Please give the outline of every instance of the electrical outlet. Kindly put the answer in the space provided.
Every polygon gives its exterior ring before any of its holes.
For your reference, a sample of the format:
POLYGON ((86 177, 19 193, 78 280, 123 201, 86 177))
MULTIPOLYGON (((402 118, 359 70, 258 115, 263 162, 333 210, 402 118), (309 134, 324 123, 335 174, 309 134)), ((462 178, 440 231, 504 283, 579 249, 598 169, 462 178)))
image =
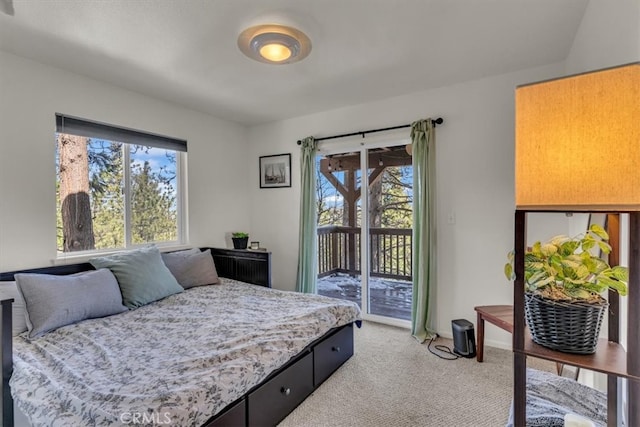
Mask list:
POLYGON ((456 221, 455 214, 452 210, 452 212, 450 212, 447 218, 447 223, 450 224, 455 224, 456 221))

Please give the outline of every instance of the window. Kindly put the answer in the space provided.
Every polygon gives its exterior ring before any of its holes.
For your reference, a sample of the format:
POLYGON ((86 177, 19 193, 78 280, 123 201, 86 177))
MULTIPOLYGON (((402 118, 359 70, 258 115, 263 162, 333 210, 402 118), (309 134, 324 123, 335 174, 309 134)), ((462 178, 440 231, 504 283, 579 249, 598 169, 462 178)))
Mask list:
POLYGON ((187 145, 186 141, 155 135, 67 116, 56 114, 56 159, 57 241, 58 251, 65 253, 71 252, 119 249, 151 243, 183 243, 183 175, 187 145))

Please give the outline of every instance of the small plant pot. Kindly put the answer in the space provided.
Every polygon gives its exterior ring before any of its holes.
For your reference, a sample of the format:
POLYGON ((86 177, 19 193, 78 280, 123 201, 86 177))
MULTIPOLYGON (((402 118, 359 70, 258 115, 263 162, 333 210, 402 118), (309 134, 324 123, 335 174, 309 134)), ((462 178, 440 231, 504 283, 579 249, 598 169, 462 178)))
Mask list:
POLYGON ((608 302, 603 299, 595 303, 591 303, 574 301, 570 302, 550 300, 535 294, 527 292, 525 296, 525 307, 527 324, 534 342, 541 345, 561 352, 579 354, 593 354, 595 351, 604 314, 608 306, 608 302))
POLYGON ((240 238, 232 237, 233 244, 235 249, 246 249, 248 244, 248 237, 242 237, 240 238))

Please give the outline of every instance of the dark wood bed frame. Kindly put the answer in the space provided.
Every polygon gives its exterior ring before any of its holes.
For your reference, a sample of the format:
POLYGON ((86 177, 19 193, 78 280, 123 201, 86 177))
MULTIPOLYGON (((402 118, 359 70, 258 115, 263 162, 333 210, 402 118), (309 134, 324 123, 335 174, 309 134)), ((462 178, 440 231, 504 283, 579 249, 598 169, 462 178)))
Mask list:
MULTIPOLYGON (((353 355, 353 323, 332 330, 308 346, 283 366, 271 374, 262 382, 248 391, 239 399, 220 411, 205 423, 204 427, 274 425, 281 421, 347 360, 353 355)), ((271 266, 270 253, 253 251, 213 248, 202 248, 202 250, 210 249, 219 275, 225 277, 271 288, 271 266)), ((6 427, 14 426, 13 400, 11 396, 9 381, 13 371, 12 350, 12 299, 1 301, 0 328, 2 371, 2 425, 6 427)), ((0 281, 14 281, 14 274, 22 272, 62 275, 72 274, 94 269, 90 263, 82 263, 1 273, 0 281)))

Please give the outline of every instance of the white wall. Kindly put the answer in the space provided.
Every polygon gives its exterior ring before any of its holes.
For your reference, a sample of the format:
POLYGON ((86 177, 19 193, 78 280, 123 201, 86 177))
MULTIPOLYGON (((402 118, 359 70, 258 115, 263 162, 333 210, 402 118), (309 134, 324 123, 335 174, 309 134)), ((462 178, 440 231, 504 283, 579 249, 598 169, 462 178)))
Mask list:
MULTIPOLYGON (((482 79, 453 86, 441 88, 254 127, 250 129, 250 157, 252 164, 260 155, 292 153, 293 186, 286 189, 258 189, 258 173, 250 167, 250 182, 256 182, 250 190, 252 236, 273 252, 274 287, 291 290, 295 287, 298 240, 299 180, 299 148, 295 141, 310 134, 319 137, 360 130, 408 123, 421 118, 442 116, 445 122, 437 128, 436 150, 437 160, 438 273, 437 320, 438 330, 444 335, 451 335, 450 320, 458 318, 475 319, 474 305, 510 304, 512 300, 512 286, 502 275, 507 252, 513 247, 514 180, 513 150, 514 120, 514 90, 517 85, 561 75, 563 63, 550 66, 482 79), (447 224, 448 213, 455 213, 456 224, 447 224)), ((509 347, 511 336, 495 328, 487 328, 487 343, 509 347)), ((388 137, 396 140, 399 135, 395 133, 388 137)))
POLYGON ((566 74, 572 74, 634 62, 640 60, 640 0, 590 0, 570 52, 566 60, 566 74))
POLYGON ((247 140, 245 127, 172 104, 160 101, 7 53, 0 52, 0 212, 0 271, 47 266, 56 257, 55 184, 55 113, 57 112, 188 140, 188 190, 190 243, 194 245, 226 246, 225 233, 238 229, 246 229, 249 223, 247 190, 248 177, 243 168, 246 162, 247 140))

